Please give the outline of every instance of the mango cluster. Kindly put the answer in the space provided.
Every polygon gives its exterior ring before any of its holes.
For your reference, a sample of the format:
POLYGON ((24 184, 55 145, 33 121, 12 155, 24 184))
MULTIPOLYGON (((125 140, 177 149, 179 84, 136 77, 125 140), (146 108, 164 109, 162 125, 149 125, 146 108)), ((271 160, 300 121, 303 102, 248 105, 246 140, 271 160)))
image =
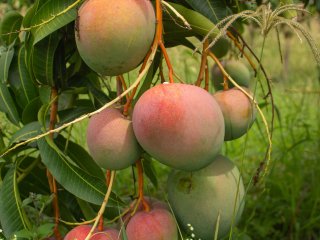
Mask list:
MULTIPOLYGON (((100 167, 110 170, 121 170, 134 164, 145 152, 161 163, 173 168, 168 178, 168 199, 171 207, 154 199, 147 199, 150 206, 149 212, 140 207, 133 216, 124 216, 127 238, 131 240, 158 240, 162 239, 178 240, 177 221, 184 234, 204 240, 225 236, 239 220, 244 207, 244 185, 238 169, 227 157, 220 155, 223 143, 243 136, 254 123, 256 112, 253 101, 241 90, 231 85, 229 90, 222 90, 224 77, 217 69, 213 69, 213 84, 218 91, 213 96, 202 88, 192 85, 177 83, 164 83, 153 87, 143 93, 134 106, 132 116, 124 116, 122 106, 115 105, 102 111, 90 118, 87 130, 87 143, 90 154, 100 167)), ((100 75, 109 76, 116 76, 132 70, 139 65, 147 54, 154 38, 156 21, 153 6, 149 0, 89 0, 84 2, 79 10, 75 34, 79 53, 85 63, 100 75)), ((238 62, 227 62, 224 68, 249 92, 247 81, 251 74, 238 62)), ((121 239, 119 233, 107 229, 102 233, 95 233, 96 239, 121 239)), ((89 225, 72 229, 65 239, 70 240, 82 232, 88 232, 89 225), (74 237, 72 231, 79 231, 74 237)))

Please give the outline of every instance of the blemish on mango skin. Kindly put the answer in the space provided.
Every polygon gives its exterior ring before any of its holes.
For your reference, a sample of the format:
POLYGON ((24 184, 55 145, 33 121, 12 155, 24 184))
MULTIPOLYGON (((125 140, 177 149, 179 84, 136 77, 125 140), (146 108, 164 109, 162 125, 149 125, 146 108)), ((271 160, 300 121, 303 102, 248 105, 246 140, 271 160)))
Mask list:
POLYGON ((77 17, 76 17, 74 29, 75 29, 77 39, 78 41, 82 40, 80 38, 80 28, 79 24, 80 18, 79 14, 77 12, 77 17))
POLYGON ((191 194, 190 193, 194 187, 193 181, 192 180, 192 176, 188 177, 183 177, 179 179, 179 184, 178 182, 177 188, 178 190, 187 194, 191 194))

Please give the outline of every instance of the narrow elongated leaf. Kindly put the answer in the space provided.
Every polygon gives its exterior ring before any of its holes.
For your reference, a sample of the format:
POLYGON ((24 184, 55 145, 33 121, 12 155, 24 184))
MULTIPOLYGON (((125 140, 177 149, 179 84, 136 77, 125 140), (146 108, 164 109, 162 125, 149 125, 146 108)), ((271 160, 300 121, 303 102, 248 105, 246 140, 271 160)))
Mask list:
POLYGON ((50 189, 48 183, 46 172, 44 170, 42 165, 38 165, 19 183, 20 191, 21 196, 24 196, 24 200, 25 202, 28 197, 30 200, 30 189, 32 189, 32 192, 35 193, 43 195, 47 195, 50 193, 50 189))
POLYGON ((65 153, 69 156, 72 161, 89 174, 93 176, 95 176, 103 180, 105 179, 104 175, 101 168, 100 168, 85 149, 81 146, 71 141, 67 143, 67 139, 66 139, 60 135, 59 135, 57 139, 56 138, 57 144, 57 145, 63 152, 66 145, 67 144, 67 149, 66 147, 65 153))
MULTIPOLYGON (((59 115, 60 121, 58 125, 61 125, 71 121, 85 114, 87 114, 94 111, 95 110, 93 106, 91 105, 87 105, 83 104, 85 105, 77 105, 76 107, 68 109, 61 111, 59 111, 59 115)), ((84 104, 85 103, 90 101, 84 100, 84 104)))
POLYGON ((8 46, 13 43, 18 36, 21 25, 23 18, 21 14, 19 12, 15 11, 10 11, 6 13, 1 22, 0 27, 0 36, 1 38, 5 43, 8 46))
POLYGON ((32 33, 35 39, 34 44, 38 43, 40 41, 44 38, 57 30, 62 27, 75 20, 77 15, 77 11, 75 7, 67 11, 67 8, 74 3, 74 0, 50 0, 44 4, 35 15, 32 20, 32 26, 41 25, 33 30, 32 33))
POLYGON ((89 96, 93 99, 94 99, 95 104, 97 107, 101 107, 102 106, 107 102, 111 100, 102 90, 100 86, 97 83, 96 85, 96 81, 89 81, 88 79, 87 83, 87 87, 89 91, 89 96))
POLYGON ((39 97, 36 97, 38 98, 34 98, 28 105, 27 104, 23 110, 22 115, 22 122, 25 124, 32 122, 37 120, 37 116, 40 109, 42 105, 41 101, 39 97))
POLYGON ((36 45, 34 46, 32 59, 32 63, 34 76, 35 76, 37 81, 41 84, 52 86, 54 86, 54 62, 55 52, 58 46, 59 42, 61 38, 58 33, 54 33, 44 39, 36 45))
POLYGON ((11 239, 12 235, 16 232, 23 229, 28 229, 29 223, 25 213, 21 205, 21 201, 20 197, 17 183, 16 178, 16 167, 12 167, 7 173, 2 184, 0 192, 0 218, 1 226, 7 239, 11 239))
POLYGON ((146 175, 150 180, 155 187, 157 188, 158 186, 158 181, 155 169, 153 165, 153 162, 150 156, 147 156, 146 153, 142 162, 144 171, 146 175))
POLYGON ((37 97, 37 90, 34 85, 29 72, 28 71, 25 61, 25 49, 24 44, 20 49, 18 53, 17 64, 15 67, 14 71, 17 71, 17 76, 11 77, 9 79, 10 86, 11 86, 14 92, 15 97, 20 106, 23 108, 29 104, 33 99, 37 97))
POLYGON ((23 141, 36 136, 40 134, 41 132, 41 124, 40 126, 39 122, 36 121, 28 124, 27 124, 20 129, 14 133, 10 140, 10 144, 16 143, 22 141, 23 141))
POLYGON ((0 81, 1 83, 5 83, 7 82, 9 69, 13 58, 14 52, 14 48, 12 47, 4 48, 6 47, 0 47, 0 81))
POLYGON ((94 211, 92 207, 89 203, 78 198, 77 197, 77 202, 86 220, 87 219, 92 219, 96 216, 96 212, 94 211))
MULTIPOLYGON (((66 190, 78 197, 86 201, 99 205, 102 203, 106 190, 105 182, 96 177, 90 175, 81 169, 77 167, 70 162, 67 157, 49 138, 38 140, 38 144, 41 156, 43 162, 54 177, 66 190)), ((109 204, 114 205, 116 204, 114 194, 109 200, 109 204)))
POLYGON ((182 45, 192 50, 196 49, 195 48, 195 47, 191 41, 190 41, 186 38, 182 38, 176 39, 172 38, 172 39, 169 40, 171 41, 167 41, 165 45, 167 49, 168 48, 177 46, 182 45))
MULTIPOLYGON (((214 29, 215 25, 209 18, 198 12, 178 4, 170 3, 171 6, 183 16, 190 25, 192 29, 190 31, 192 35, 196 34, 202 36, 206 36, 210 30, 214 29)), ((173 30, 173 33, 170 33, 170 29, 176 29, 172 27, 170 27, 168 33, 167 33, 169 38, 171 37, 176 38, 175 30, 173 30)), ((216 36, 219 32, 219 31, 220 30, 216 29, 210 34, 212 38, 216 36)), ((172 19, 167 17, 166 21, 172 21, 172 19)), ((181 21, 177 19, 176 19, 175 21, 181 21)), ((169 26, 169 23, 165 24, 169 26)))
POLYGON ((9 91, 5 83, 0 82, 0 110, 6 113, 8 117, 11 122, 17 125, 19 125, 19 115, 15 104, 9 91))
POLYGON ((43 85, 41 86, 39 86, 39 95, 40 99, 43 104, 48 104, 50 103, 51 93, 51 87, 43 85))
POLYGON ((23 20, 22 25, 26 28, 30 27, 32 22, 32 20, 35 15, 35 14, 38 10, 47 0, 35 0, 33 5, 29 8, 23 20))
POLYGON ((186 0, 186 2, 190 4, 194 10, 195 10, 208 18, 214 23, 216 23, 223 19, 223 18, 227 16, 227 7, 225 3, 225 1, 217 0, 186 0))
MULTIPOLYGON (((0 128, 0 154, 1 154, 3 149, 6 149, 6 145, 4 141, 4 137, 5 137, 0 128)), ((0 162, 1 164, 1 159, 3 158, 0 158, 0 162)))
POLYGON ((41 106, 39 111, 38 112, 38 121, 41 125, 44 128, 42 129, 47 129, 47 128, 49 121, 49 114, 48 114, 50 110, 50 103, 46 104, 44 104, 41 106))
POLYGON ((135 105, 136 102, 145 91, 149 89, 152 83, 152 81, 159 67, 161 58, 161 54, 159 53, 157 53, 151 66, 149 69, 149 70, 146 77, 145 78, 142 85, 141 86, 135 98, 135 100, 133 105, 135 105))
POLYGON ((26 54, 25 47, 23 44, 19 51, 18 56, 18 66, 20 79, 22 91, 22 94, 27 102, 30 103, 30 101, 34 99, 37 95, 37 90, 34 85, 29 72, 28 69, 26 62, 26 54))

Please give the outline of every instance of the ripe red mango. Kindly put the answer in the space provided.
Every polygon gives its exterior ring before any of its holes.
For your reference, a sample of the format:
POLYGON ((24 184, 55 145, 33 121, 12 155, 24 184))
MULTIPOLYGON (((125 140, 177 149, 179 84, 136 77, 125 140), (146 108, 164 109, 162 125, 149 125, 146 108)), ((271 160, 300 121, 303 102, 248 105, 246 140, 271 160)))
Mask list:
POLYGON ((129 240, 161 240, 165 239, 170 240, 178 240, 178 233, 176 223, 174 218, 170 212, 169 212, 167 204, 153 198, 146 198, 146 202, 150 205, 150 211, 146 212, 140 205, 134 216, 131 217, 126 227, 126 233, 129 240))
POLYGON ((132 165, 135 161, 139 159, 141 153, 141 149, 134 134, 131 121, 123 116, 120 109, 112 108, 108 108, 91 117, 87 129, 87 144, 91 155, 98 165, 106 169, 113 170, 123 169, 132 165))
POLYGON ((209 93, 201 88, 191 85, 175 83, 157 85, 157 86, 150 89, 143 94, 137 102, 134 108, 132 120, 134 132, 141 147, 160 162, 174 168, 192 171, 200 169, 211 163, 214 158, 220 151, 224 137, 224 121, 222 113, 219 106, 209 93))

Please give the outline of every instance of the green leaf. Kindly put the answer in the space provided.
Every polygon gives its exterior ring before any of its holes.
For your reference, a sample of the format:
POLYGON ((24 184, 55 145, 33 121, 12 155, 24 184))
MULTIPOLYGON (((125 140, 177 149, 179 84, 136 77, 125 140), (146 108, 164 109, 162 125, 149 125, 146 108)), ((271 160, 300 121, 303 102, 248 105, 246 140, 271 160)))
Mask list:
POLYGON ((11 87, 14 92, 15 97, 17 101, 22 108, 25 108, 33 99, 37 97, 37 90, 34 85, 30 75, 28 71, 27 66, 25 60, 25 48, 23 44, 18 53, 17 64, 17 65, 14 70, 17 70, 19 76, 15 77, 9 77, 9 82, 11 87))
POLYGON ((146 154, 144 154, 143 161, 142 161, 144 172, 149 179, 156 188, 158 187, 158 181, 155 169, 153 165, 153 161, 150 156, 149 156, 146 154))
POLYGON ((159 67, 161 58, 161 54, 159 53, 157 53, 151 66, 150 67, 148 72, 134 100, 134 102, 133 107, 143 93, 150 88, 153 79, 159 67))
POLYGON ((64 110, 69 109, 73 107, 76 101, 77 97, 77 95, 76 94, 68 93, 64 91, 63 90, 59 96, 58 107, 59 110, 64 110))
MULTIPOLYGON (((4 141, 4 139, 5 135, 3 133, 1 129, 0 130, 0 154, 2 153, 5 148, 6 150, 6 145, 4 141)), ((0 165, 1 163, 2 159, 4 161, 1 157, 0 160, 0 165)))
MULTIPOLYGON (((81 169, 72 164, 68 158, 49 138, 47 138, 38 140, 38 144, 41 156, 43 162, 54 177, 66 190, 78 197, 84 200, 94 204, 100 205, 103 201, 106 190, 106 184, 97 177, 92 176, 87 173, 81 169)), ((113 205, 117 204, 114 193, 109 200, 109 204, 113 205)))
POLYGON ((63 124, 67 123, 85 114, 87 114, 94 111, 95 110, 92 105, 90 106, 88 105, 80 106, 79 105, 75 107, 61 111, 59 111, 59 116, 60 120, 58 124, 59 126, 63 124))
POLYGON ((21 201, 17 183, 16 178, 17 170, 16 172, 16 167, 12 167, 7 173, 2 184, 0 192, 0 218, 1 226, 6 237, 8 240, 16 231, 29 228, 29 223, 25 213, 21 205, 21 201))
POLYGON ((66 12, 66 10, 70 5, 74 3, 74 0, 50 0, 44 4, 35 15, 32 20, 32 26, 41 25, 32 30, 32 34, 34 35, 34 45, 40 41, 46 37, 60 28, 75 20, 77 16, 77 11, 75 7, 66 12))
POLYGON ((38 230, 36 230, 38 234, 37 234, 40 239, 42 239, 46 237, 49 237, 53 232, 53 231, 55 224, 53 223, 46 223, 41 225, 36 229, 38 230))
MULTIPOLYGON (((23 203, 25 203, 30 197, 30 192, 45 196, 49 193, 50 193, 50 189, 48 185, 48 181, 46 173, 46 171, 43 167, 42 164, 38 164, 19 184, 20 188, 20 194, 24 196, 24 200, 23 203)), ((31 162, 38 161, 38 159, 33 160, 31 159, 27 159, 28 163, 31 162)), ((37 156, 38 158, 38 154, 37 152, 37 156)), ((59 199, 60 201, 60 196, 59 199)), ((34 198, 33 201, 34 203, 34 198)))
POLYGON ((69 141, 60 135, 59 135, 56 140, 57 145, 62 152, 63 150, 67 156, 82 169, 92 176, 96 176, 102 180, 106 179, 102 170, 96 163, 92 158, 88 152, 81 146, 69 140, 69 141), (65 151, 64 150, 64 149, 67 144, 67 147, 65 151))
POLYGON ((4 16, 0 26, 0 34, 1 38, 5 43, 8 46, 12 44, 18 36, 21 25, 23 18, 21 14, 19 12, 15 11, 9 11, 4 16))
POLYGON ((32 22, 32 20, 35 14, 38 10, 47 0, 35 0, 33 5, 28 10, 23 20, 22 25, 26 28, 30 27, 32 22))
POLYGON ((42 85, 43 86, 39 86, 39 95, 40 99, 43 104, 49 104, 51 100, 50 97, 51 99, 51 88, 50 86, 42 85))
POLYGON ((40 85, 46 85, 53 86, 55 85, 54 76, 54 64, 55 52, 61 39, 61 37, 58 33, 54 33, 49 36, 41 41, 36 45, 34 46, 32 58, 33 73, 37 81, 40 85))
POLYGON ((127 233, 126 235, 126 230, 124 229, 126 229, 123 222, 121 222, 121 226, 122 225, 120 230, 121 240, 128 240, 127 233))
POLYGON ((228 9, 225 3, 225 1, 217 0, 186 0, 187 4, 188 2, 192 8, 203 15, 210 19, 213 23, 217 23, 225 17, 226 17, 228 13, 228 9))
MULTIPOLYGON (((189 30, 194 34, 192 35, 196 34, 205 37, 208 33, 208 32, 214 28, 215 28, 215 24, 206 17, 200 13, 196 11, 187 8, 178 4, 170 3, 171 6, 175 8, 175 10, 181 14, 190 25, 192 29, 193 30, 189 30)), ((219 32, 218 28, 212 32, 210 36, 214 38, 219 32)), ((176 20, 178 22, 180 26, 184 26, 180 19, 175 18, 175 22, 176 20)), ((169 14, 172 16, 173 15, 174 17, 174 13, 169 14)), ((175 34, 171 34, 172 36, 177 35, 175 34)), ((176 24, 178 23, 173 23, 176 24)))
POLYGON ((14 49, 12 46, 7 48, 0 46, 0 82, 2 83, 6 83, 8 78, 9 69, 14 55, 14 49))
POLYGON ((0 110, 6 113, 10 121, 16 125, 19 125, 19 115, 14 101, 13 100, 8 88, 7 87, 5 83, 0 82, 0 110))
POLYGON ((181 45, 186 47, 192 50, 196 49, 195 48, 195 47, 191 41, 190 41, 186 38, 170 38, 168 42, 167 40, 165 45, 167 49, 168 48, 173 47, 181 45))
POLYGON ((47 126, 49 122, 49 114, 48 114, 50 110, 50 103, 46 104, 43 104, 38 112, 38 117, 37 115, 38 121, 41 125, 43 129, 47 129, 47 126))
POLYGON ((36 97, 38 98, 34 98, 28 105, 27 104, 23 110, 22 115, 22 122, 25 124, 35 121, 37 121, 37 116, 40 109, 42 105, 41 101, 39 97, 36 97))
POLYGON ((33 81, 28 70, 28 67, 26 61, 27 60, 26 55, 26 50, 24 45, 23 44, 19 51, 18 56, 18 62, 19 74, 21 83, 23 90, 23 94, 28 103, 38 95, 37 92, 37 90, 33 83, 33 81))
POLYGON ((94 101, 96 106, 99 107, 103 106, 105 103, 110 101, 111 100, 102 90, 100 85, 96 83, 99 81, 89 81, 89 79, 88 78, 87 85, 87 89, 88 87, 90 97, 95 100, 94 101))
POLYGON ((10 140, 10 144, 21 142, 41 134, 41 126, 38 121, 37 123, 36 121, 27 124, 13 134, 10 140))
POLYGON ((15 232, 14 237, 14 239, 32 239, 32 238, 34 234, 32 230, 31 231, 26 229, 22 229, 22 230, 15 232))
POLYGON ((87 219, 91 219, 95 218, 95 217, 97 214, 93 209, 91 205, 89 203, 78 198, 77 197, 77 202, 86 220, 87 219))

